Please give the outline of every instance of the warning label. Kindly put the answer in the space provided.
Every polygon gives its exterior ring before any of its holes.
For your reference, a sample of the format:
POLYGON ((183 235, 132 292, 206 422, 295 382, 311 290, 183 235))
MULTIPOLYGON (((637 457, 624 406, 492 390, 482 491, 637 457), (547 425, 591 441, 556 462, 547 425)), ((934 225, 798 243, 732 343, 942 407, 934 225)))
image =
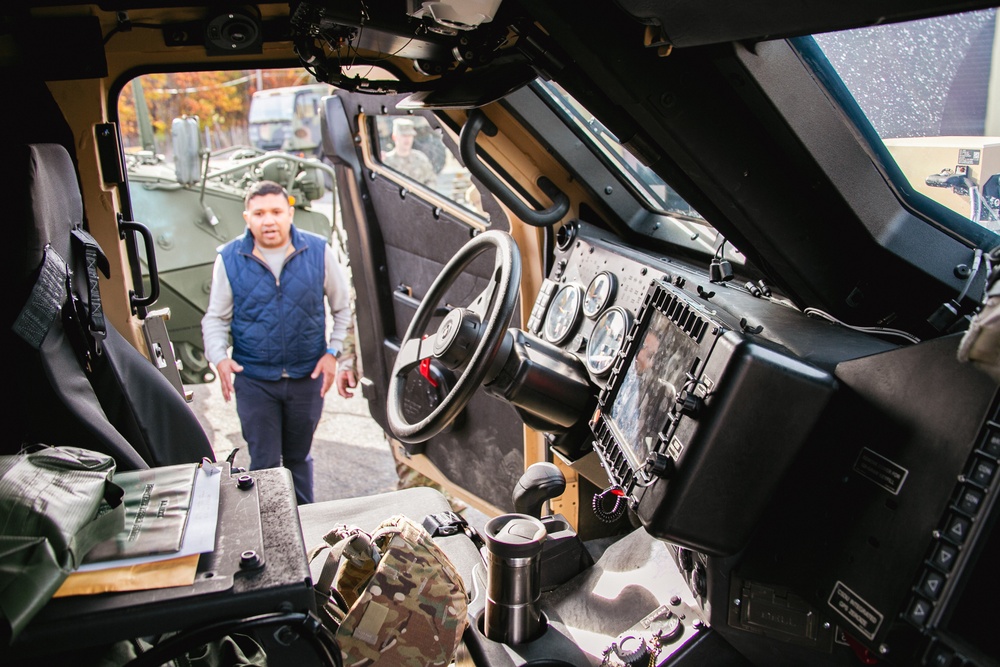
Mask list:
POLYGON ((959 149, 957 164, 962 165, 978 165, 980 162, 981 154, 981 150, 975 149, 959 149))
POLYGON ((681 454, 684 448, 684 445, 675 435, 671 441, 667 451, 668 455, 676 461, 679 460, 681 454))
POLYGON ((839 613, 849 624, 870 640, 874 638, 883 620, 884 616, 840 581, 837 581, 828 601, 829 606, 839 613))
POLYGON ((881 487, 898 496, 908 474, 908 470, 866 447, 861 450, 853 467, 857 473, 881 487))

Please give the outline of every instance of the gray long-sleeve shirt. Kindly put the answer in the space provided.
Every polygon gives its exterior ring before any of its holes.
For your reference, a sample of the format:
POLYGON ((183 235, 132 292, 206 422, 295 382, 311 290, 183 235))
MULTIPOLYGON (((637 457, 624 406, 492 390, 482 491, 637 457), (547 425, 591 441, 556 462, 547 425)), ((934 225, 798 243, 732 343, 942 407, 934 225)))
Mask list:
MULTIPOLYGON (((233 293, 221 254, 215 261, 208 308, 201 322, 206 358, 214 365, 227 358, 229 354, 231 324, 233 315, 233 293)), ((327 245, 324 260, 325 267, 324 290, 334 324, 328 340, 328 347, 339 351, 343 349, 344 339, 351 321, 350 292, 348 282, 331 246, 327 245)), ((265 251, 260 255, 272 268, 272 272, 278 277, 286 249, 280 249, 277 262, 271 261, 275 251, 265 251)), ((260 252, 255 246, 255 253, 260 252)))

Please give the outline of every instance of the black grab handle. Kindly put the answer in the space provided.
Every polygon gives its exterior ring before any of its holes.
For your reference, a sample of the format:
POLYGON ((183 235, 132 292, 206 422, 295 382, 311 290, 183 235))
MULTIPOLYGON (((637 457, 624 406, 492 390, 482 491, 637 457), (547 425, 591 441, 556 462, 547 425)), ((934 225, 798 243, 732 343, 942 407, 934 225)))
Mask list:
POLYGON ((480 161, 476 153, 475 143, 480 130, 491 136, 496 136, 497 128, 482 111, 477 109, 470 112, 467 120, 460 133, 460 152, 467 168, 476 177, 519 218, 530 225, 538 227, 548 227, 561 220, 569 209, 569 198, 551 180, 544 176, 539 177, 537 185, 554 203, 548 208, 540 211, 530 208, 480 161))
POLYGON ((145 317, 146 311, 159 297, 160 287, 155 256, 155 244, 150 230, 143 224, 132 221, 126 221, 119 219, 119 236, 125 240, 135 289, 130 291, 131 308, 141 317, 145 317), (142 290, 143 285, 140 264, 134 235, 127 232, 137 233, 143 238, 150 284, 150 293, 146 295, 139 294, 136 290, 142 290))

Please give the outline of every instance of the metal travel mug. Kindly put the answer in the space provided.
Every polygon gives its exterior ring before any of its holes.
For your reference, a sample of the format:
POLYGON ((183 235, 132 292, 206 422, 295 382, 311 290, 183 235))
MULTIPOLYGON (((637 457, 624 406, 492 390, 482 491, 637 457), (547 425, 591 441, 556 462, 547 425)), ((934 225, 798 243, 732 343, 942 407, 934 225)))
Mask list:
POLYGON ((491 640, 511 645, 523 643, 537 638, 543 629, 539 604, 541 572, 541 550, 547 531, 539 519, 523 514, 506 514, 491 519, 485 526, 485 538, 488 550, 487 593, 484 626, 486 636, 491 640))

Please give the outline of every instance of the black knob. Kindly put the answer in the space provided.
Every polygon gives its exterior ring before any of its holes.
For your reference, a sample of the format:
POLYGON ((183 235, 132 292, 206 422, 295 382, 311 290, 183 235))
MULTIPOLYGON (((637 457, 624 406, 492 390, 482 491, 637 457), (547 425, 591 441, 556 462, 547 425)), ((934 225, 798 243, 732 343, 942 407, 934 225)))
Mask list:
POLYGON ((691 417, 696 417, 700 412, 704 404, 704 399, 688 390, 683 390, 677 394, 676 402, 679 410, 683 415, 691 417))
POLYGON ((676 469, 674 461, 671 457, 659 452, 653 452, 648 456, 644 467, 645 471, 648 475, 658 477, 662 479, 668 479, 673 476, 676 469))
POLYGON ((566 480, 564 475, 558 467, 551 463, 540 462, 531 465, 519 479, 512 493, 512 502, 516 512, 522 514, 540 518, 542 505, 545 501, 560 495, 566 490, 566 480))

